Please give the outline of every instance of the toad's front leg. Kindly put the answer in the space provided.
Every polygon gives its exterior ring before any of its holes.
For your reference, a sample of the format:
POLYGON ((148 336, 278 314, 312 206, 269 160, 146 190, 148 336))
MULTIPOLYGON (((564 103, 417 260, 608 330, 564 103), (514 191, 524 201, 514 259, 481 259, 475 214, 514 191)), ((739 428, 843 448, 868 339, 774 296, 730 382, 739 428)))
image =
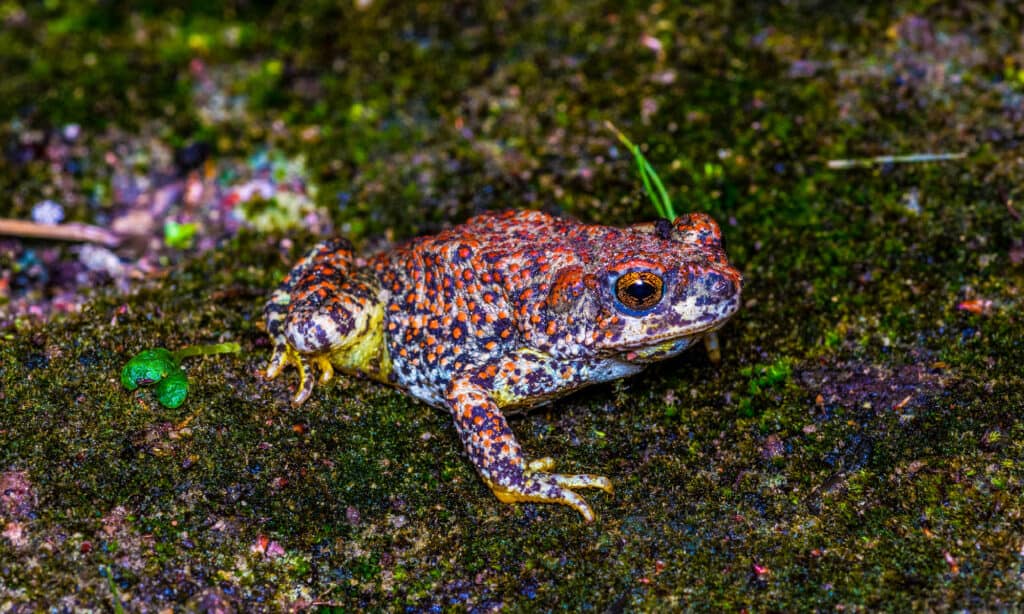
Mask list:
POLYGON ((358 370, 372 371, 379 361, 371 365, 379 352, 382 308, 379 299, 379 284, 369 272, 355 267, 351 246, 346 240, 337 239, 317 245, 296 265, 273 294, 264 309, 268 331, 273 343, 273 354, 266 368, 267 379, 274 379, 288 365, 296 366, 301 380, 292 402, 297 407, 308 398, 313 388, 312 365, 319 367, 321 384, 330 380, 333 374, 333 362, 358 370))
POLYGON ((507 503, 524 502, 557 503, 571 506, 581 514, 586 522, 594 521, 594 513, 584 499, 570 489, 575 488, 598 488, 611 494, 613 485, 606 477, 586 474, 572 475, 550 473, 555 461, 547 457, 529 463, 524 460, 520 446, 497 405, 481 385, 468 376, 453 381, 447 392, 447 402, 454 416, 455 424, 466 450, 480 475, 498 499, 507 503))

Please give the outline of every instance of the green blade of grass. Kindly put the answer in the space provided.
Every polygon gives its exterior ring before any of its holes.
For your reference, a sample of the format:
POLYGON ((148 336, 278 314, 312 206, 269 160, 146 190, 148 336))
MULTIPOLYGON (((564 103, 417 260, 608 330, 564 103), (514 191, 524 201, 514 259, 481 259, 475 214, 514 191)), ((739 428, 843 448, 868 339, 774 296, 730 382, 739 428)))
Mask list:
POLYGON ((655 171, 646 158, 642 158, 646 171, 651 177, 661 197, 661 214, 672 222, 676 217, 671 199, 659 176, 655 171))
POLYGON ((666 213, 663 208, 662 203, 656 198, 654 198, 654 191, 647 173, 644 170, 642 162, 638 157, 637 162, 640 177, 643 183, 645 191, 653 203, 660 216, 665 217, 666 213))
POLYGON ((636 145, 610 121, 606 120, 605 124, 608 129, 612 131, 633 156, 637 166, 638 173, 644 186, 645 191, 660 216, 672 221, 676 216, 671 199, 663 183, 657 173, 636 145))
POLYGON ((117 586, 113 580, 111 571, 109 567, 100 565, 101 574, 105 576, 107 581, 108 587, 112 594, 113 598, 113 609, 116 614, 124 614, 124 609, 117 586))

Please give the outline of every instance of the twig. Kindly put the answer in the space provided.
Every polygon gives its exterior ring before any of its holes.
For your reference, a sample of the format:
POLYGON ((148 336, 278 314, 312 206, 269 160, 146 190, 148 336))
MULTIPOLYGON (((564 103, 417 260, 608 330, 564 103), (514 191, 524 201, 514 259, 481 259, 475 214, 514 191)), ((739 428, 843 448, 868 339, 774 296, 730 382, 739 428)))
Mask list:
POLYGON ((880 156, 865 158, 830 160, 826 163, 829 169, 843 169, 867 167, 882 164, 893 164, 956 160, 967 158, 967 152, 959 152, 957 153, 943 153, 935 154, 927 153, 891 156, 880 156))
POLYGON ((14 236, 19 237, 97 243, 112 247, 119 246, 122 240, 120 236, 101 227, 78 223, 56 224, 57 225, 43 224, 22 220, 6 218, 0 218, 0 235, 14 236))
POLYGON ((183 358, 202 355, 211 355, 225 353, 237 353, 241 351, 240 343, 235 342, 228 342, 218 344, 187 346, 172 353, 173 357, 180 362, 183 358))

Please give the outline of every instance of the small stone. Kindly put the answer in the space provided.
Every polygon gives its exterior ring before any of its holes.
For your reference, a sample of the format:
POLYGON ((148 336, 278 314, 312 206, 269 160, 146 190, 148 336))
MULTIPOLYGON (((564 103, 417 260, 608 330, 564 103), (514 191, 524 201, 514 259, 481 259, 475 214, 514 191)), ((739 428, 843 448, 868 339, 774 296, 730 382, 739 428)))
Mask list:
POLYGON ((771 434, 766 439, 762 451, 762 457, 767 460, 773 459, 783 455, 785 451, 785 447, 783 442, 779 436, 775 434, 771 434))
POLYGON ((36 223, 50 225, 56 225, 63 221, 65 216, 63 207, 59 204, 51 200, 44 200, 33 206, 31 216, 36 223))
POLYGON ((264 555, 267 558, 272 559, 277 558, 286 554, 286 552, 279 542, 275 541, 271 541, 267 546, 264 555))
POLYGON ((9 541, 12 546, 19 548, 27 545, 28 541, 24 534, 24 525, 18 522, 12 521, 6 524, 1 535, 9 541))
POLYGON ((155 222, 152 216, 149 212, 142 210, 134 210, 114 220, 111 225, 111 230, 120 235, 140 237, 149 236, 153 231, 155 222))
POLYGON ((86 244, 81 247, 79 251, 79 261, 89 270, 95 272, 103 272, 116 279, 122 277, 124 273, 124 268, 118 256, 108 249, 100 246, 86 244))
POLYGON ((1012 246, 1009 251, 1010 263, 1016 266, 1024 263, 1024 243, 1019 243, 1012 246))
POLYGON ((25 518, 29 517, 36 505, 36 495, 25 471, 8 471, 0 474, 0 515, 16 518, 25 518))
POLYGON ((81 133, 81 126, 73 123, 65 125, 62 129, 62 137, 69 142, 73 142, 77 140, 81 133))
MULTIPOLYGON (((207 614, 232 614, 235 610, 235 606, 225 593, 225 592, 218 588, 207 588, 193 597, 187 604, 186 611, 203 612, 207 614)), ((173 611, 169 607, 167 611, 173 611)))
POLYGON ((663 45, 659 39, 649 34, 644 34, 641 38, 641 44, 648 49, 652 51, 660 57, 664 54, 664 50, 663 45))
POLYGON ((921 213, 920 194, 919 190, 916 188, 912 188, 904 193, 901 200, 906 211, 914 215, 918 215, 921 213))

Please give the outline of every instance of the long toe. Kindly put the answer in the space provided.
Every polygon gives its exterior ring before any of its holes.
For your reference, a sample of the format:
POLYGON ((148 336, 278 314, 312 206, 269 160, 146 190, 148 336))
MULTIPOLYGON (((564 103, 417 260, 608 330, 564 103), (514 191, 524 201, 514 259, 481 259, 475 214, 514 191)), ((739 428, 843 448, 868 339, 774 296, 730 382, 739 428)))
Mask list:
POLYGON ((559 485, 566 488, 593 488, 600 489, 610 494, 614 492, 612 484, 610 480, 604 476, 589 474, 577 474, 573 475, 557 474, 549 474, 550 478, 559 485))
POLYGON ((527 476, 524 482, 515 486, 505 486, 489 484, 496 497, 503 502, 508 503, 528 502, 561 504, 570 506, 578 511, 588 523, 596 519, 593 511, 584 499, 570 488, 597 488, 609 493, 613 492, 611 483, 606 477, 586 474, 572 475, 541 473, 534 473, 527 476))
POLYGON ((292 406, 297 407, 304 403, 311 394, 315 381, 310 370, 310 366, 303 358, 296 358, 295 364, 299 372, 300 379, 298 388, 292 400, 292 406))
POLYGON ((268 380, 275 379, 283 370, 288 363, 286 346, 276 346, 265 370, 265 375, 268 380))

